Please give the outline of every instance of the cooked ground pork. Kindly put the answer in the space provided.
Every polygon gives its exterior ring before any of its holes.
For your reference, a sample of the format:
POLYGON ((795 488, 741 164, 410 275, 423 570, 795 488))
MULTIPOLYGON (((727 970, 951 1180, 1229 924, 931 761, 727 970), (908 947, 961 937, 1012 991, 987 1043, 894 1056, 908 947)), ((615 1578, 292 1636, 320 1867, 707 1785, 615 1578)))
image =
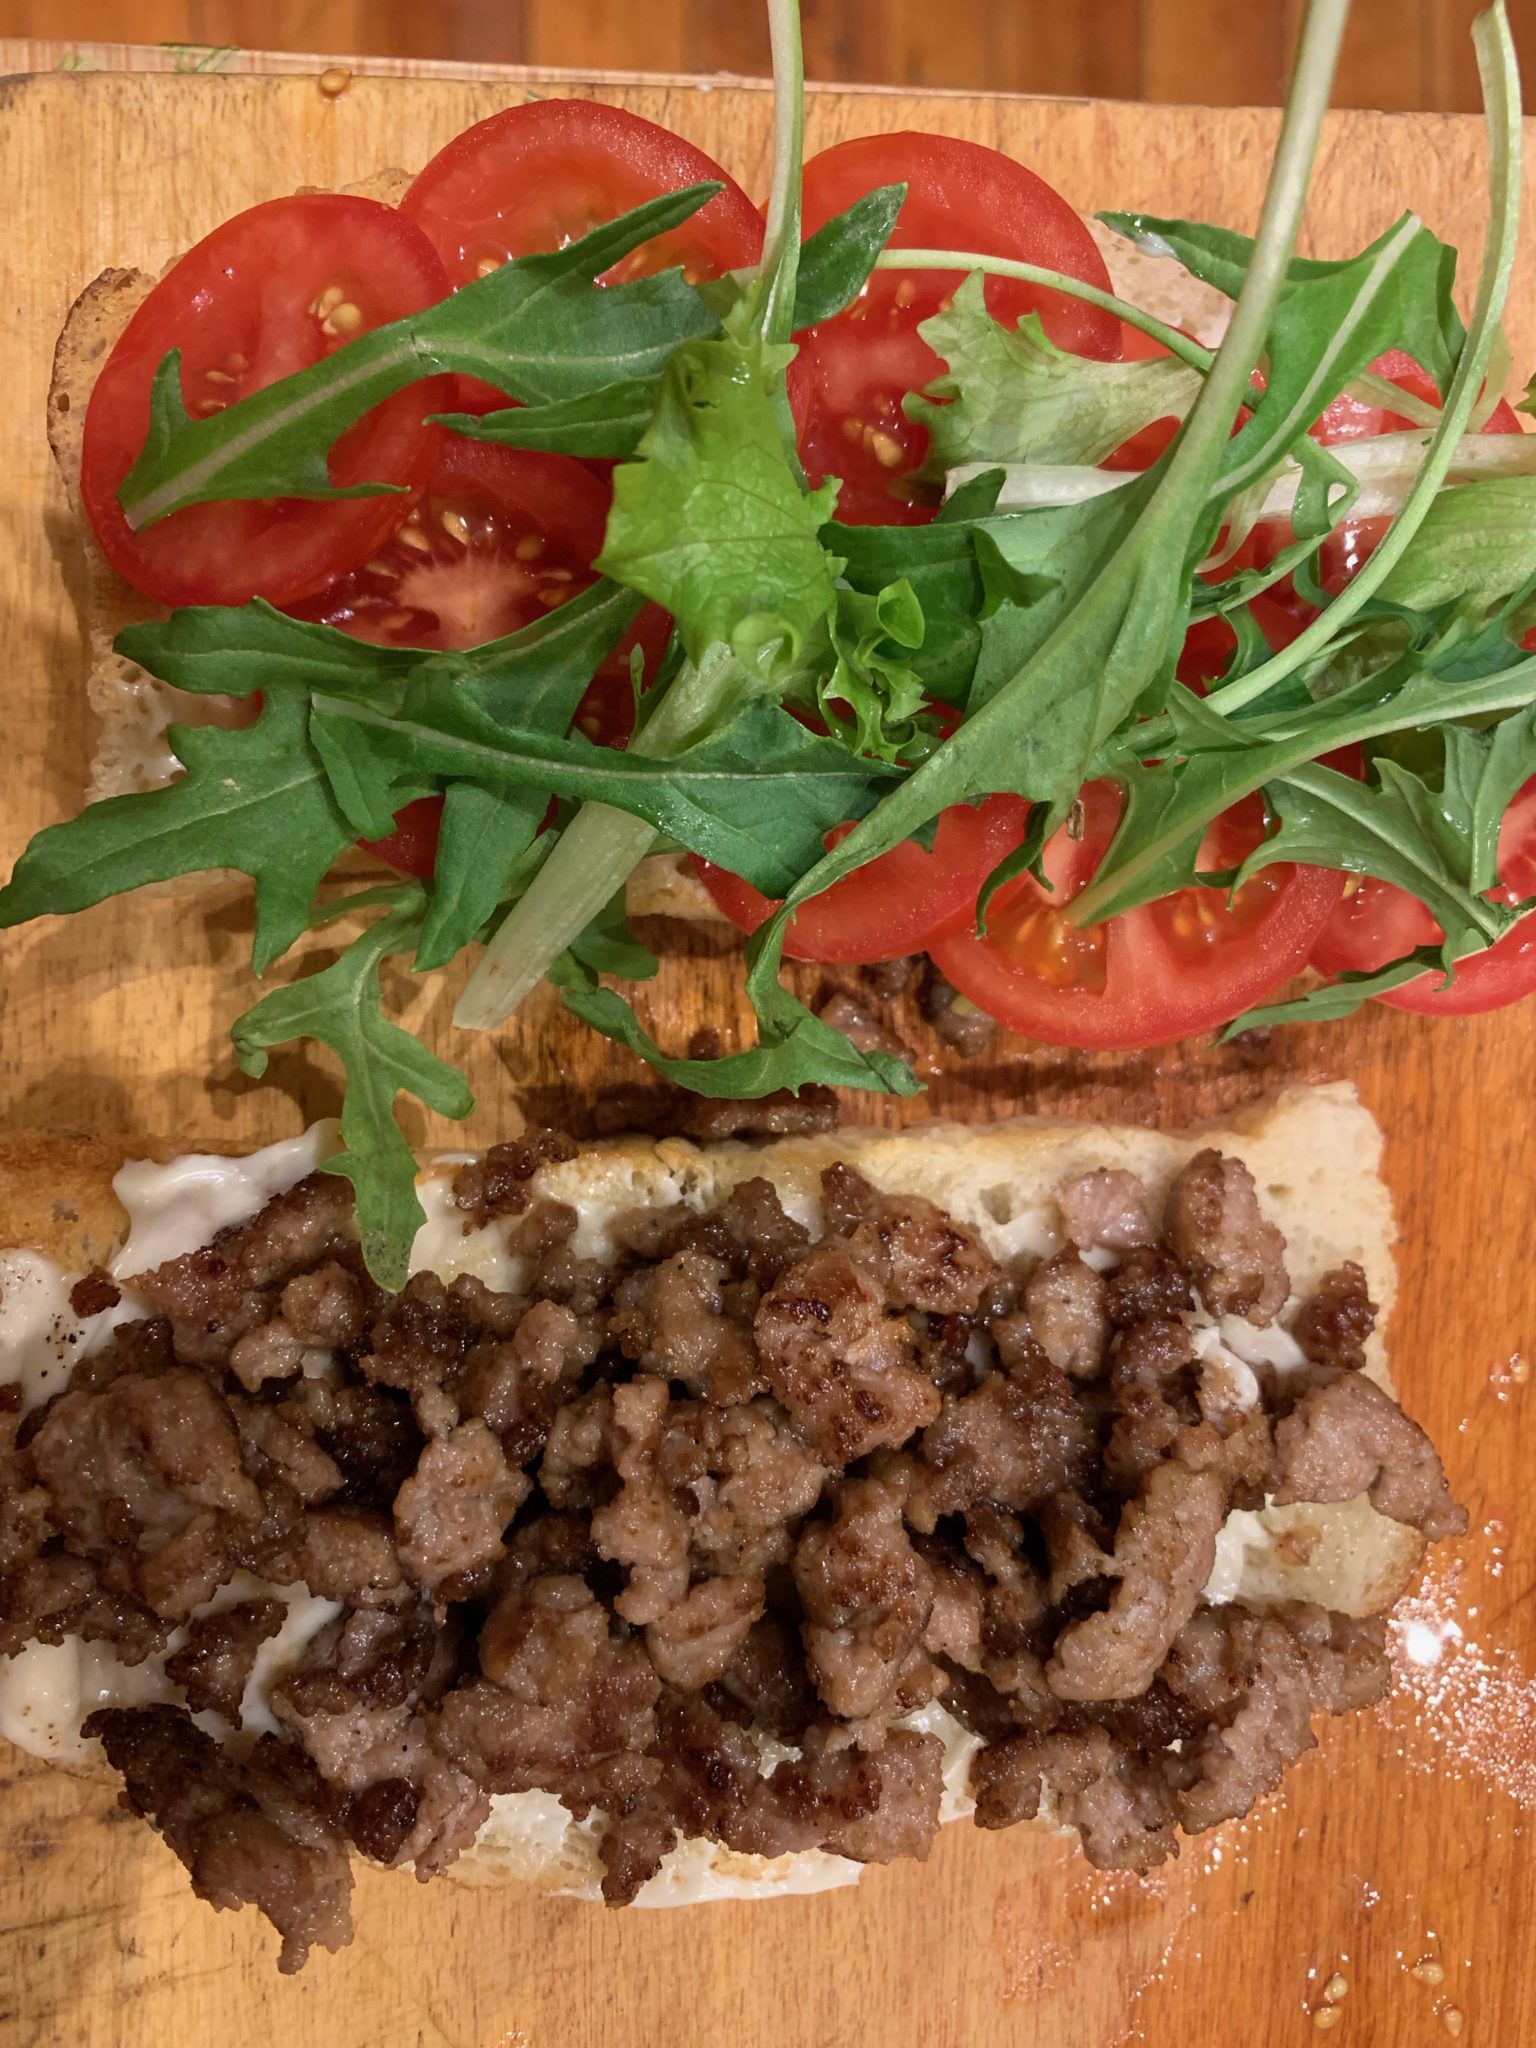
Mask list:
MULTIPOLYGON (((1060 1191, 1064 1251, 1003 1270, 974 1234, 919 1198, 885 1193, 842 1164, 825 1172, 820 1235, 787 1215, 770 1180, 747 1180, 709 1214, 683 1204, 616 1217, 610 1264, 574 1253, 575 1211, 539 1195, 540 1167, 573 1156, 569 1140, 541 1131, 460 1169, 453 1187, 467 1227, 499 1231, 521 1266, 513 1292, 422 1272, 388 1296, 361 1269, 345 1183, 317 1175, 139 1284, 159 1315, 121 1325, 37 1415, 0 1399, 0 1653, 73 1634, 113 1644, 129 1663, 161 1653, 187 1704, 98 1712, 88 1724, 125 1778, 127 1803, 154 1822, 215 1905, 257 1904, 283 1936, 282 1968, 349 1938, 347 1850, 435 1875, 471 1844, 495 1794, 542 1790, 597 1823, 607 1899, 631 1900, 679 1839, 703 1834, 746 1854, 822 1849, 863 1861, 926 1853, 938 1823, 944 1749, 908 1718, 938 1700, 982 1740, 971 1779, 980 1826, 1054 1814, 1101 1865, 1145 1869, 1177 1852, 1179 1836, 1248 1810, 1312 1740, 1311 1715, 1369 1705, 1388 1681, 1380 1626, 1294 1604, 1259 1610, 1204 1601, 1218 1534, 1232 1508, 1369 1495, 1378 1508, 1437 1537, 1465 1526, 1424 1433, 1359 1370, 1375 1316, 1360 1269, 1342 1265, 1285 1315, 1307 1365, 1263 1380, 1257 1407, 1194 1344, 1194 1312, 1273 1321, 1288 1299, 1283 1245, 1242 1162, 1205 1151, 1177 1178, 1160 1238, 1139 1183, 1122 1171, 1084 1174, 1060 1191), (338 1601, 342 1610, 269 1685, 280 1728, 239 1759, 189 1718, 210 1711, 236 1728, 255 1659, 286 1613, 269 1597, 204 1607, 241 1570, 338 1601), (765 1776, 762 1739, 789 1750, 765 1776)), ((113 1306, 104 1275, 75 1287, 81 1314, 113 1306)), ((766 1105, 767 1123, 803 1121, 808 1105, 766 1105)))

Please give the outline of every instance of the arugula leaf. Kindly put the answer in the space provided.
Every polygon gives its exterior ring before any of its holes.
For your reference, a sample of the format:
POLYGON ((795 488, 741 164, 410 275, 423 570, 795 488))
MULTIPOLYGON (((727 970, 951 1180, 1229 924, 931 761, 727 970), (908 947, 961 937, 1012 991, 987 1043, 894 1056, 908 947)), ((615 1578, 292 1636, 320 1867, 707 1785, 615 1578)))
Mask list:
POLYGON ((1029 313, 1012 330, 992 318, 986 309, 984 277, 973 271, 956 291, 948 308, 920 324, 919 334, 948 365, 946 373, 903 402, 908 417, 929 429, 931 440, 926 473, 940 475, 963 464, 1024 462, 1096 464, 1149 423, 1168 416, 1184 418, 1201 386, 1201 373, 1173 357, 1105 363, 1069 354, 1051 343, 1037 314, 1029 313))
MULTIPOLYGON (((1199 847, 1210 819, 1262 788, 1298 778, 1321 753, 1463 718, 1481 718, 1528 709, 1536 683, 1536 659, 1512 645, 1496 619, 1480 632, 1423 648, 1410 647, 1389 666, 1303 710, 1240 722, 1212 711, 1208 699, 1198 720, 1186 718, 1183 729, 1187 758, 1151 766, 1125 760, 1114 769, 1126 788, 1127 807, 1093 883, 1074 900, 1072 916, 1085 924, 1102 920, 1191 884, 1197 879, 1199 847)), ((1513 741, 1502 742, 1498 775, 1508 778, 1513 741)), ((1486 848, 1487 824, 1478 845, 1486 848)))
MULTIPOLYGON (((1236 489, 1260 474, 1299 437, 1337 393, 1383 351, 1397 345, 1415 357, 1445 390, 1465 336, 1451 296, 1456 254, 1411 216, 1406 215, 1358 255, 1344 260, 1292 259, 1272 314, 1266 342, 1267 366, 1264 392, 1232 442, 1222 469, 1223 489, 1236 489)), ((1250 237, 1203 224, 1122 213, 1101 213, 1100 220, 1144 249, 1177 257, 1196 277, 1235 299, 1248 273, 1255 244, 1250 237)))
POLYGON ((450 677, 491 716, 525 717, 547 701, 562 700, 578 682, 566 724, 587 681, 642 608, 638 594, 601 580, 514 633, 466 650, 441 651, 382 645, 357 640, 335 628, 292 618, 258 599, 239 607, 184 607, 165 618, 131 625, 116 636, 114 648, 157 677, 191 693, 245 696, 287 688, 358 699, 381 707, 397 706, 411 677, 424 673, 450 677))
POLYGON ((241 1068, 255 1079, 265 1072, 269 1048, 298 1038, 325 1043, 342 1060, 347 1082, 340 1127, 346 1151, 324 1162, 321 1169, 348 1177, 356 1188, 359 1231, 367 1269, 382 1287, 399 1289, 409 1275, 411 1245, 425 1216, 415 1192, 416 1162, 393 1114, 396 1095, 405 1091, 443 1115, 463 1119, 475 1104, 465 1078, 383 1014, 378 970, 385 957, 411 949, 420 931, 421 891, 402 890, 395 908, 350 945, 334 963, 266 996, 234 1023, 233 1036, 241 1068))
POLYGON ((549 804, 536 791, 488 788, 470 781, 454 781, 445 790, 431 897, 414 965, 419 972, 443 966, 474 938, 508 895, 511 878, 532 847, 549 804))
POLYGON ((1378 600, 1424 612, 1452 600, 1480 610, 1499 602, 1536 577, 1536 480, 1535 476, 1498 478, 1442 489, 1432 500, 1415 534, 1378 589, 1378 600))
POLYGON ((484 414, 450 413, 431 415, 433 422, 466 438, 521 449, 560 453, 587 459, 625 459, 633 455, 655 410, 660 379, 650 378, 613 383, 575 397, 493 411, 484 414))
POLYGON ((656 198, 555 252, 514 259, 424 311, 374 330, 311 366, 276 382, 206 419, 191 420, 182 398, 179 361, 174 352, 159 366, 152 388, 149 438, 117 495, 134 532, 186 505, 235 498, 354 496, 398 487, 360 484, 339 492, 330 481, 328 451, 345 431, 393 392, 447 370, 477 376, 528 402, 564 400, 656 374, 678 343, 715 331, 717 319, 677 270, 671 270, 593 291, 594 279, 640 244, 686 220, 721 188, 708 181, 656 198))
POLYGON ((666 368, 655 418, 640 444, 640 460, 614 473, 614 502, 597 568, 660 603, 675 616, 686 649, 696 662, 712 642, 724 642, 746 660, 776 640, 792 658, 832 605, 836 562, 826 554, 817 534, 831 513, 837 489, 831 482, 808 494, 790 466, 775 410, 774 387, 793 351, 748 335, 686 345, 666 368))
POLYGON ((755 1099, 784 1090, 794 1093, 811 1084, 912 1095, 921 1089, 904 1061, 877 1052, 861 1053, 848 1040, 785 994, 784 1004, 769 1020, 759 1019, 759 1044, 740 1052, 713 1059, 673 1058, 664 1054, 620 995, 598 985, 591 970, 568 951, 552 965, 548 977, 560 990, 566 1007, 596 1030, 627 1047, 668 1080, 712 1099, 755 1099))
POLYGON ((1294 861, 1328 866, 1390 882, 1424 901, 1452 944, 1488 944, 1513 922, 1513 911, 1488 903, 1472 885, 1471 817, 1456 814, 1445 793, 1432 791, 1421 778, 1384 756, 1375 763, 1380 780, 1375 787, 1313 762, 1267 784, 1267 793, 1280 825, 1241 865, 1234 886, 1275 862, 1294 861))
POLYGON ((572 942, 568 952, 579 966, 591 974, 606 973, 623 980, 642 981, 653 979, 659 970, 659 959, 632 933, 626 913, 625 892, 620 890, 572 942))
POLYGON ((825 833, 868 809, 891 770, 883 764, 857 761, 836 741, 809 732, 780 707, 758 698, 710 735, 664 761, 495 723, 441 679, 426 678, 398 718, 344 700, 316 696, 310 731, 339 799, 364 833, 426 777, 465 778, 493 787, 522 788, 598 802, 630 814, 771 895, 781 895, 818 853, 825 833))
POLYGON ((0 897, 0 928, 42 915, 70 913, 154 882, 206 869, 234 869, 252 877, 257 901, 252 963, 258 976, 304 932, 316 887, 354 834, 331 793, 322 765, 307 741, 308 695, 284 684, 268 686, 261 716, 246 729, 171 726, 167 742, 187 773, 160 788, 94 802, 75 818, 39 831, 24 851, 0 897))
POLYGON ((904 182, 874 189, 801 243, 794 301, 792 329, 797 332, 841 313, 856 299, 872 271, 876 257, 888 242, 908 189, 904 182))
POLYGON ((1224 1029, 1221 1042, 1226 1044, 1247 1030, 1266 1029, 1291 1023, 1336 1021, 1354 1014, 1370 999, 1421 977, 1427 972, 1448 972, 1440 947, 1426 946, 1372 973, 1342 972, 1336 980, 1307 990, 1279 1003, 1262 1005, 1240 1015, 1224 1029))

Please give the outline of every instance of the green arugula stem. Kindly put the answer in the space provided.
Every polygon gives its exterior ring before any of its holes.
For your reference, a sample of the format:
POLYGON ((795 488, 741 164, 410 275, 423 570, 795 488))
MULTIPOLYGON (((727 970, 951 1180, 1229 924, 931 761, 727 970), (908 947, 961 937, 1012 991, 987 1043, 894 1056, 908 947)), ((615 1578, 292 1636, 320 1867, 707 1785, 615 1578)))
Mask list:
POLYGON ((1133 304, 1070 275, 1041 266, 982 253, 900 247, 884 249, 875 259, 875 269, 976 272, 1044 286, 1112 313, 1124 323, 1141 330, 1198 371, 1208 372, 1215 360, 1215 352, 1133 304))
POLYGON ((763 336, 770 342, 788 342, 792 329, 801 232, 801 201, 804 113, 804 69, 799 0, 768 0, 775 116, 773 173, 767 207, 761 277, 768 281, 767 302, 763 310, 763 336))
MULTIPOLYGON (((644 820, 600 803, 588 802, 567 827, 527 891, 504 919, 456 1005, 452 1022, 461 1029, 486 1030, 502 1024, 542 980, 553 962, 606 906, 658 840, 654 828, 644 820)), ((630 754, 668 759, 697 739, 731 706, 741 682, 741 671, 728 647, 710 648, 703 662, 680 673, 630 743, 630 754)))
MULTIPOLYGON (((1491 201, 1489 225, 1474 312, 1441 418, 1415 482, 1398 515, 1374 552, 1341 594, 1279 655, 1208 697, 1208 707, 1223 714, 1245 707, 1330 646, 1340 630, 1379 588, 1405 550, 1448 475, 1480 393, 1496 342, 1515 255, 1521 195, 1521 110, 1515 54, 1502 3, 1477 18, 1473 31, 1489 124, 1491 201)), ((1077 900, 1086 916, 1091 889, 1077 900)))

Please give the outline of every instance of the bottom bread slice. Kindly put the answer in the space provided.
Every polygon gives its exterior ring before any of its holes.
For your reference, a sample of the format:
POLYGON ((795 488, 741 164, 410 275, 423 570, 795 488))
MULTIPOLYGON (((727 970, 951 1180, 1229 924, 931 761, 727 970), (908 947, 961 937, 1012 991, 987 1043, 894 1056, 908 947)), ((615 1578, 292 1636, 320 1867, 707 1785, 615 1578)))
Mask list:
MULTIPOLYGON (((1304 1297, 1345 1260, 1363 1268, 1377 1315, 1363 1370, 1390 1388, 1385 1336, 1395 1292, 1391 1203, 1380 1174, 1381 1135, 1348 1086, 1291 1090, 1219 1125, 1186 1132, 1025 1119, 980 1126, 932 1125, 700 1148, 680 1139, 618 1138, 539 1165, 532 1187, 541 1201, 568 1204, 577 1217, 569 1249, 580 1260, 611 1260, 618 1219, 679 1205, 709 1213, 747 1181, 771 1181, 786 1215, 813 1232, 821 1227, 825 1170, 850 1165, 877 1191, 929 1200, 1010 1266, 1051 1257, 1064 1243, 1057 1192, 1084 1174, 1110 1168, 1137 1176, 1157 1224, 1175 1178, 1196 1153, 1211 1147, 1247 1163, 1265 1216, 1285 1234, 1292 1297, 1304 1297)), ((82 1347, 68 1307, 70 1276, 105 1267, 123 1284, 240 1224, 330 1153, 335 1134, 324 1128, 243 1159, 32 1133, 0 1144, 0 1318, 0 1372, 44 1399, 59 1391, 82 1347)), ((1264 1505, 1229 1515, 1206 1596, 1213 1602, 1309 1601, 1347 1616, 1383 1613, 1412 1578, 1422 1539, 1360 1498, 1327 1504, 1264 1505)), ((450 1868, 467 1881, 517 1880, 547 1890, 597 1896, 602 1876, 603 1814, 576 1821, 551 1792, 499 1794, 473 1845, 450 1868)), ((85 1705, 114 1697, 100 1650, 71 1641, 32 1645, 0 1668, 0 1725, 11 1738, 65 1762, 93 1760, 77 1729, 85 1705)), ((862 1864, 818 1849, 765 1858, 700 1837, 677 1845, 638 1893, 647 1905, 814 1889, 856 1880, 862 1864)), ((445 1279, 470 1274, 503 1291, 521 1282, 513 1216, 471 1216, 453 1199, 457 1160, 426 1160, 418 1183, 427 1219, 417 1240, 415 1264, 445 1279)), ((945 1744, 943 1819, 969 1811, 968 1768, 979 1742, 935 1699, 897 1724, 936 1735, 945 1744)), ((296 1600, 252 1685, 267 1692, 338 1609, 296 1600)), ((1209 1341, 1282 1367, 1301 1357, 1282 1325, 1258 1329, 1238 1317, 1204 1319, 1209 1341)), ((179 1695, 141 1666, 128 1689, 135 1702, 179 1695)))

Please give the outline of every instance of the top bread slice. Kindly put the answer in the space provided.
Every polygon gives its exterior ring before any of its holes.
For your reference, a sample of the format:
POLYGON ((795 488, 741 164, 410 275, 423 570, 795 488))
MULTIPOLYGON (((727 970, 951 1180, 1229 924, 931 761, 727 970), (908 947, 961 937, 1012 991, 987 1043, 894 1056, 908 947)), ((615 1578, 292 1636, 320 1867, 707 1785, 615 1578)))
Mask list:
MULTIPOLYGON (((152 677, 114 648, 115 637, 128 625, 166 614, 125 580, 102 555, 79 495, 85 414, 98 373, 129 321, 158 281, 139 269, 108 269, 85 288, 70 310, 56 347, 48 409, 48 439, 67 491, 86 560, 88 596, 84 627, 88 658, 85 686, 97 724, 97 744, 84 779, 87 801, 157 786, 177 772, 164 738, 168 724, 222 722, 227 701, 189 695, 152 677)), ((1220 337, 1228 302, 1171 259, 1150 257, 1090 220, 1117 293, 1207 341, 1220 337)), ((723 925, 725 921, 681 853, 655 855, 639 865, 628 886, 629 914, 663 916, 723 925)), ((347 190, 388 204, 397 201, 412 179, 408 172, 387 169, 347 190)))

